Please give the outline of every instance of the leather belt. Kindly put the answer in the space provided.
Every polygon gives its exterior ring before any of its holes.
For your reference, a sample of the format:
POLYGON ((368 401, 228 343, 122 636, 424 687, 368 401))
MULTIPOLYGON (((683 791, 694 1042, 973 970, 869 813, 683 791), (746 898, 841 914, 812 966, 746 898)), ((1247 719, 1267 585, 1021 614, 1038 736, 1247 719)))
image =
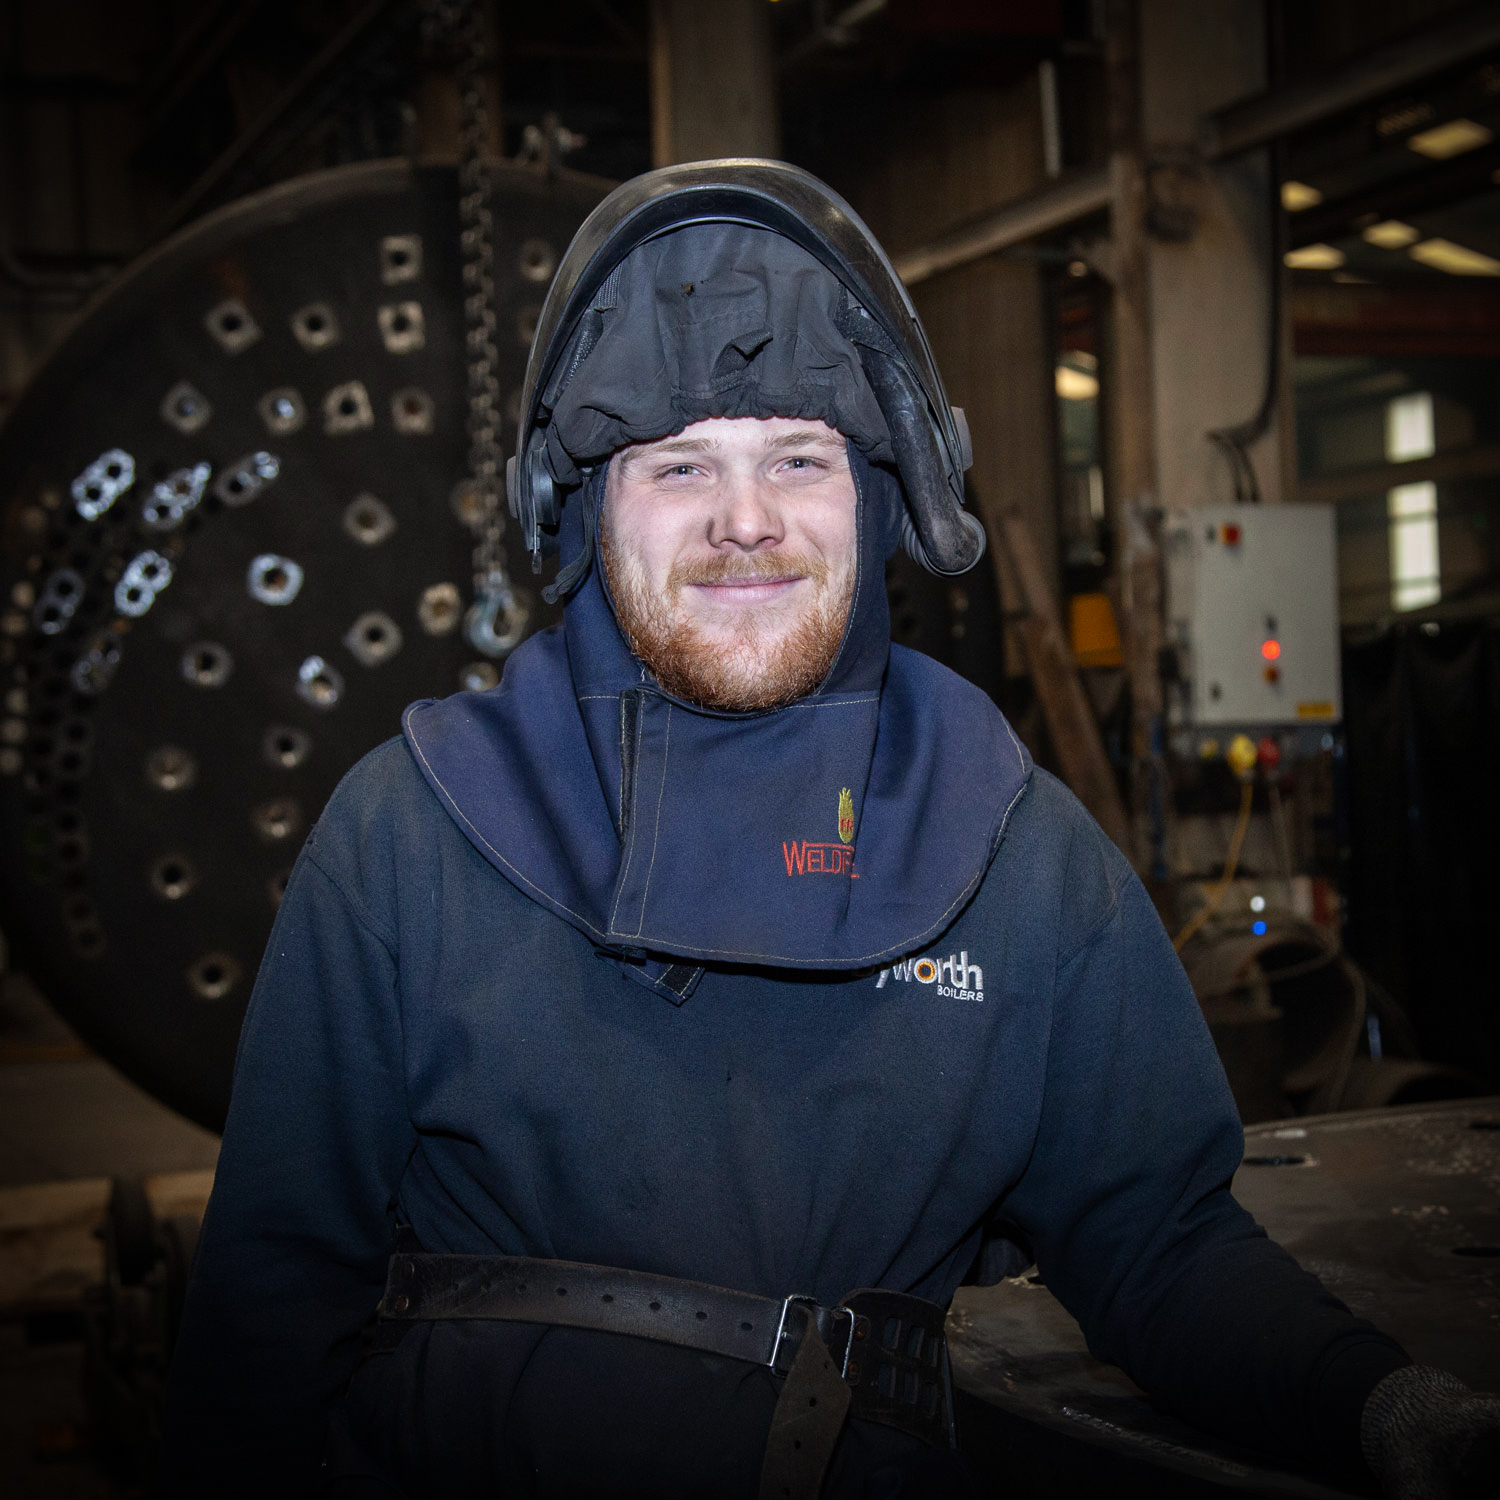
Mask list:
POLYGON ((383 1324, 472 1319, 547 1324, 641 1337, 762 1365, 786 1380, 770 1427, 761 1490, 763 1500, 816 1496, 846 1414, 894 1427, 936 1446, 954 1447, 953 1404, 942 1307, 918 1297, 877 1289, 855 1290, 830 1309, 803 1295, 775 1299, 677 1278, 585 1264, 536 1258, 398 1253, 390 1258, 386 1290, 378 1309, 383 1324))

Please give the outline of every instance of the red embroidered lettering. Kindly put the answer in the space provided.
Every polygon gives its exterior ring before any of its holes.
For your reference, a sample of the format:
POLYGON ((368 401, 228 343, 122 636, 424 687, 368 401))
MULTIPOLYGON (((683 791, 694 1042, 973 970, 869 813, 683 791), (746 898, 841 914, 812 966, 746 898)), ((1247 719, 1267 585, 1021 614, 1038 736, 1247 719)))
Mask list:
POLYGON ((783 842, 783 857, 788 877, 810 874, 846 874, 853 878, 859 878, 852 868, 855 856, 855 848, 839 844, 825 844, 806 841, 783 842))

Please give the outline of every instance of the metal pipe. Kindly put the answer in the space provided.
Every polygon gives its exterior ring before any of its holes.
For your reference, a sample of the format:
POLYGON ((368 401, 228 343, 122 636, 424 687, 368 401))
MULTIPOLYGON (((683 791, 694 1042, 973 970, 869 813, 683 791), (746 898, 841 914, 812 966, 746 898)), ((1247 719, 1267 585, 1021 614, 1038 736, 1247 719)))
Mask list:
POLYGON ((1337 67, 1308 82, 1240 101, 1205 116, 1199 131, 1199 144, 1208 160, 1218 160, 1256 148, 1336 114, 1400 90, 1500 47, 1500 8, 1488 2, 1430 28, 1422 34, 1394 42, 1337 67))
POLYGON ((1109 174, 1105 168, 1092 168, 1065 175, 1043 189, 1013 201, 967 225, 952 230, 928 244, 893 257, 896 270, 906 285, 915 285, 931 277, 1107 209, 1112 201, 1109 174))

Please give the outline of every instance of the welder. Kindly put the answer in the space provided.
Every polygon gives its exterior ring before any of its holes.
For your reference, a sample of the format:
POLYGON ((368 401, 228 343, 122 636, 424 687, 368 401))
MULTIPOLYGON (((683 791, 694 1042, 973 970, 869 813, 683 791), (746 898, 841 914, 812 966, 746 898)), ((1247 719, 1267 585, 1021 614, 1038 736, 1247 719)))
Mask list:
POLYGON ((963 1496, 982 1492, 957 1439, 943 1317, 957 1287, 1038 1268, 1100 1357, 1119 1365, 1164 1407, 1209 1431, 1407 1500, 1443 1496, 1500 1429, 1500 1402, 1475 1395, 1351 1313, 1261 1231, 1228 1191, 1244 1147, 1234 1107, 1194 996, 1141 884, 1074 797, 1038 768, 985 694, 890 638, 883 570, 898 545, 943 577, 977 562, 985 533, 963 502, 969 440, 890 262, 845 202, 806 173, 779 163, 728 160, 660 170, 621 186, 590 216, 558 269, 534 341, 507 490, 528 548, 557 551, 563 622, 515 650, 496 689, 413 705, 396 737, 348 774, 310 835, 285 895, 244 1025, 227 1128, 177 1346, 162 1491, 171 1496, 963 1496))

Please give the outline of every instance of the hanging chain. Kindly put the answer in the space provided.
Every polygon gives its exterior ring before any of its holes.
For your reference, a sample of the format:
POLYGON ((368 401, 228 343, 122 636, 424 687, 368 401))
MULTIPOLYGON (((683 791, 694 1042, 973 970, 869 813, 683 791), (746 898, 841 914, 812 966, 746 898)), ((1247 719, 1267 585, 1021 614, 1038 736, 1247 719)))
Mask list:
POLYGON ((423 37, 429 49, 452 47, 459 95, 459 210, 467 375, 468 474, 454 493, 455 510, 475 532, 473 602, 465 617, 464 631, 471 645, 487 657, 502 657, 519 644, 531 614, 524 595, 509 581, 503 543, 505 520, 501 502, 503 463, 499 381, 490 162, 487 153, 489 123, 484 76, 489 59, 480 0, 423 0, 423 37))

